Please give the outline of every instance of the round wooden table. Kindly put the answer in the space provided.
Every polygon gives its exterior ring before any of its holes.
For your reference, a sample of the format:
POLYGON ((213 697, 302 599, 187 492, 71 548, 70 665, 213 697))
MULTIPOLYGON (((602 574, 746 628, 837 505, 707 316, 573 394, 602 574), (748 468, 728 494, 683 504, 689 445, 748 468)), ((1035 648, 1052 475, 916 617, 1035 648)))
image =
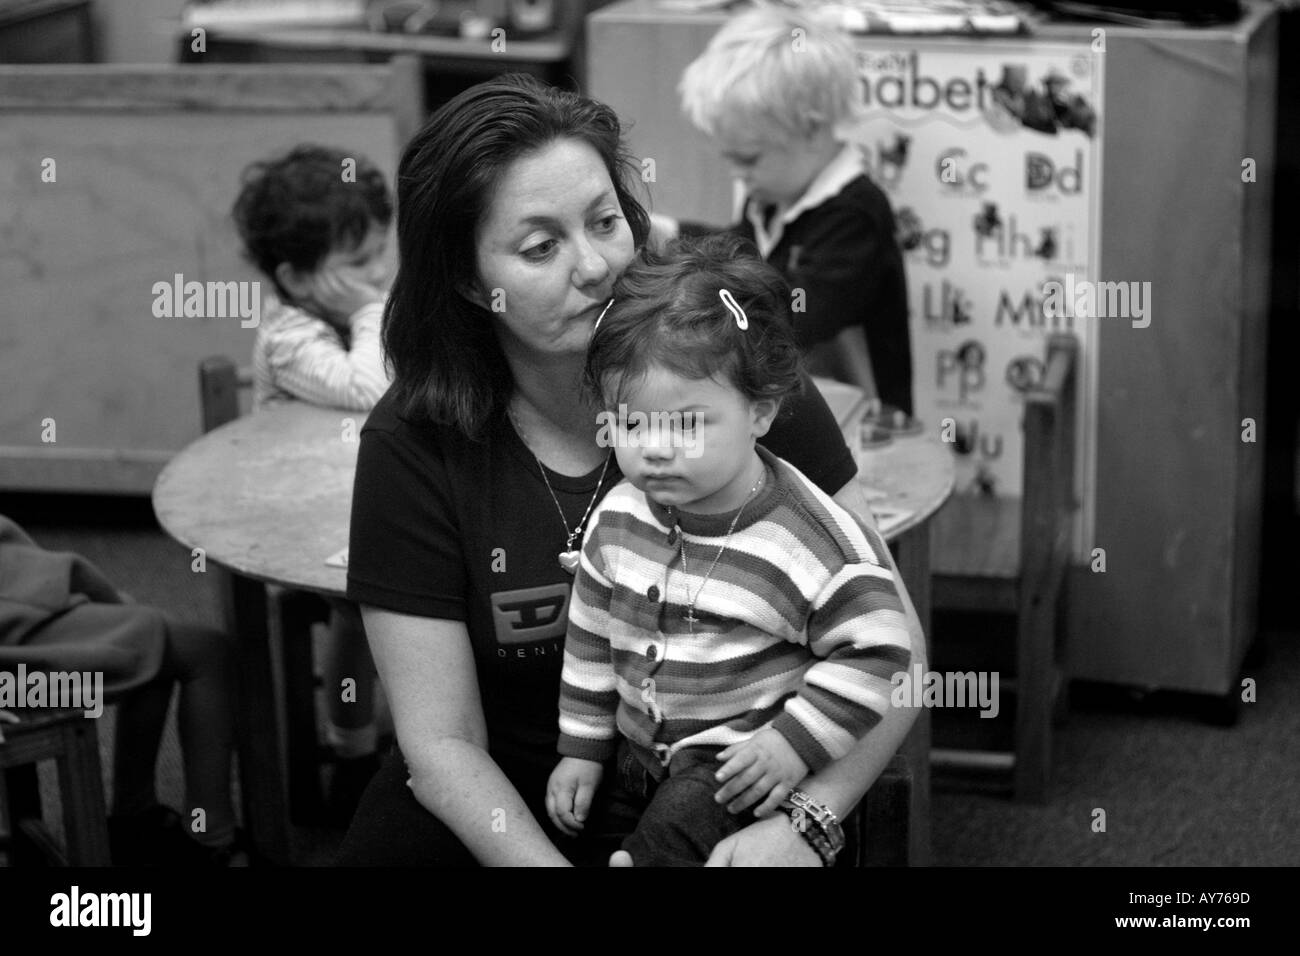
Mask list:
MULTIPOLYGON (((888 541, 896 541, 924 524, 947 501, 953 490, 955 477, 952 447, 927 434, 897 438, 885 446, 858 451, 859 481, 866 489, 884 492, 884 497, 870 503, 905 512, 906 516, 884 527, 882 532, 888 541)), ((852 429, 846 429, 846 440, 851 440, 850 431, 856 430, 856 422, 852 429)))
MULTIPOLYGON (((346 589, 346 570, 326 565, 326 559, 347 546, 351 492, 360 431, 367 414, 294 403, 275 406, 237 419, 206 434, 179 453, 162 471, 153 490, 153 505, 161 526, 183 545, 200 551, 221 595, 225 626, 239 645, 240 699, 235 718, 245 822, 259 851, 273 863, 290 864, 289 825, 279 727, 288 726, 289 785, 297 806, 310 807, 319 802, 318 758, 315 743, 315 703, 306 679, 287 682, 283 725, 277 713, 271 659, 265 582, 341 598, 346 589)), ((310 641, 283 641, 286 671, 311 674, 310 641)), ((285 629, 306 630, 301 621, 285 629)))
MULTIPOLYGON (((239 640, 242 698, 237 716, 247 820, 257 846, 273 861, 288 862, 288 828, 278 734, 265 731, 277 726, 267 620, 265 582, 336 597, 345 594, 346 570, 325 563, 347 546, 351 496, 359 438, 366 414, 290 402, 243 416, 206 434, 179 453, 160 474, 153 492, 153 506, 162 527, 179 542, 202 553, 221 589, 227 629, 239 640)), ((920 434, 857 454, 863 488, 885 493, 868 504, 909 513, 904 519, 882 527, 926 634, 929 628, 929 519, 953 490, 953 462, 950 446, 920 434)), ((852 449, 859 445, 859 424, 865 403, 857 388, 818 381, 852 449)), ((918 737, 915 790, 921 798, 912 832, 928 834, 928 739, 918 737)), ((315 727, 311 699, 286 703, 289 725, 315 727)), ((315 777, 314 753, 298 757, 290 747, 290 783, 315 777)), ((913 850, 914 863, 926 859, 925 837, 913 850)), ((308 652, 285 645, 285 654, 308 652)))
POLYGON ((839 423, 846 441, 856 452, 859 468, 859 480, 867 492, 882 492, 884 497, 869 499, 872 508, 907 513, 902 517, 882 524, 882 534, 892 543, 923 525, 944 503, 952 493, 955 477, 952 447, 925 431, 918 434, 894 437, 889 443, 869 449, 861 449, 861 422, 868 405, 863 394, 857 387, 818 377, 815 382, 839 423))
MULTIPOLYGON (((205 558, 248 578, 334 596, 344 595, 347 571, 324 562, 347 546, 351 496, 359 435, 367 413, 320 408, 302 403, 284 403, 238 419, 201 437, 182 451, 162 470, 153 492, 154 509, 163 528, 183 545, 203 550, 205 558)), ((857 451, 862 485, 885 493, 871 505, 910 513, 900 522, 886 526, 885 537, 892 542, 925 522, 951 494, 954 477, 951 447, 925 435, 898 438, 883 447, 857 451)), ((851 447, 857 449, 863 400, 859 389, 817 380, 851 447)))
POLYGON ((187 547, 203 549, 206 558, 246 577, 334 596, 344 595, 347 571, 324 562, 347 546, 351 496, 359 438, 367 413, 322 408, 291 401, 242 417, 201 437, 178 454, 162 471, 153 490, 154 509, 164 530, 187 547))

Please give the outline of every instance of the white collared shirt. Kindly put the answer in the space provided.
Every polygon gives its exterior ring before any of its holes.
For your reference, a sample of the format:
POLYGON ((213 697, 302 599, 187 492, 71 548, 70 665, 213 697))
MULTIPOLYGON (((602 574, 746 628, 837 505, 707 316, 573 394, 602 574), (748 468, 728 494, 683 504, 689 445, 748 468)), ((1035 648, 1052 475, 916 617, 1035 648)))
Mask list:
POLYGON ((742 183, 736 179, 734 197, 737 203, 737 219, 742 210, 754 228, 755 242, 762 258, 766 261, 781 239, 786 225, 794 221, 805 212, 818 206, 837 195, 853 180, 863 173, 864 168, 858 147, 846 143, 841 150, 813 179, 804 193, 796 202, 785 208, 778 207, 776 214, 772 217, 770 230, 763 220, 762 210, 758 203, 749 203, 742 183))

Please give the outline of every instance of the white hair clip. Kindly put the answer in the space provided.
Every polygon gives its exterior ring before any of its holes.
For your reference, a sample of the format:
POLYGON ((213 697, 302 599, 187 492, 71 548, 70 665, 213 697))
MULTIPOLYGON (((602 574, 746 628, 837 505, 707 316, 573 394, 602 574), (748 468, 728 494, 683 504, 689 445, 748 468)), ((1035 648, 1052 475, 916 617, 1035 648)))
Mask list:
POLYGON ((593 336, 598 329, 601 322, 610 308, 614 303, 614 298, 611 298, 607 303, 605 307, 600 314, 593 327, 593 336))
POLYGON ((727 289, 720 289, 719 292, 720 299, 733 316, 739 329, 743 331, 748 329, 748 320, 744 311, 727 289))

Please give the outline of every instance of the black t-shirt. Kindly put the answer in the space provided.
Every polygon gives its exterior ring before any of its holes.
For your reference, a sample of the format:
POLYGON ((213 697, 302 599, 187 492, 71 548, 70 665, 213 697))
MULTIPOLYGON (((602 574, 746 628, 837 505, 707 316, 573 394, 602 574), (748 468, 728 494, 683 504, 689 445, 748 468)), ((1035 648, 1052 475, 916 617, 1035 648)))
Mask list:
MULTIPOLYGON (((472 642, 492 755, 505 766, 545 775, 557 759, 558 698, 572 577, 558 565, 557 554, 564 549, 566 532, 534 458, 503 414, 494 421, 484 442, 472 442, 452 427, 408 421, 397 414, 390 391, 371 412, 361 434, 351 513, 348 596, 352 601, 410 615, 465 621, 472 642)), ((820 393, 807 381, 804 395, 785 404, 762 444, 795 465, 828 494, 836 492, 856 474, 856 463, 820 393)), ((580 521, 595 492, 601 467, 574 478, 546 471, 570 530, 580 521)), ((600 495, 623 478, 611 455, 600 495)))

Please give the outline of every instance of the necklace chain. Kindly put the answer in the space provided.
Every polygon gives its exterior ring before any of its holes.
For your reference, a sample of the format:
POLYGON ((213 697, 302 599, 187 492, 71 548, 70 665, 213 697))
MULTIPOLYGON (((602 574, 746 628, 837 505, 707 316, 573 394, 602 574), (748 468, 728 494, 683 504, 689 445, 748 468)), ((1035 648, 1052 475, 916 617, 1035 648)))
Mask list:
MULTIPOLYGON (((694 595, 690 595, 689 586, 683 583, 683 589, 688 599, 687 610, 684 618, 688 624, 689 632, 693 634, 693 624, 698 620, 694 614, 697 600, 710 579, 722 555, 728 546, 740 518, 749 502, 755 497, 766 476, 765 467, 733 518, 725 536, 694 595)), ((683 570, 686 574, 690 574, 685 545, 685 535, 676 519, 674 511, 674 529, 677 535, 683 570)))
POLYGON ((526 432, 508 405, 506 411, 525 446, 533 455, 548 491, 557 509, 567 536, 565 551, 567 553, 573 550, 574 541, 580 536, 598 497, 606 475, 612 452, 607 453, 595 490, 580 520, 571 531, 567 520, 547 475, 545 467, 528 441, 526 432))

